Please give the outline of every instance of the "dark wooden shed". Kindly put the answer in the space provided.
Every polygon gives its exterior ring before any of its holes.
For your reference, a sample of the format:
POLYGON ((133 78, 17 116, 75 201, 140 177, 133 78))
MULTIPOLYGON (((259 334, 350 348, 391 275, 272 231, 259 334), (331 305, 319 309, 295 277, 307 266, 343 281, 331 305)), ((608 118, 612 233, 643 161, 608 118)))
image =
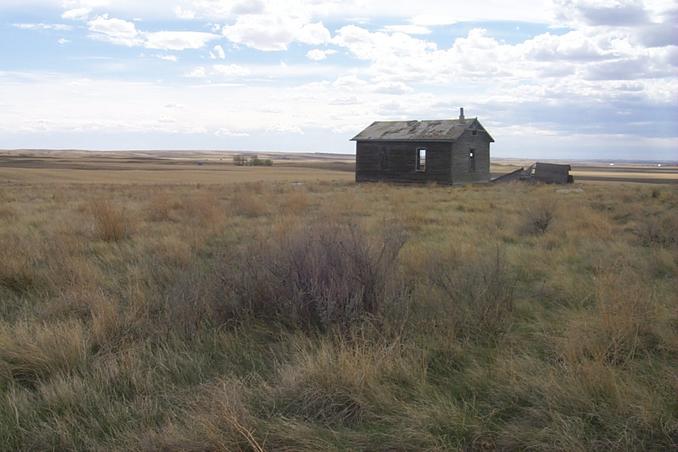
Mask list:
POLYGON ((356 182, 379 181, 407 183, 421 183, 434 182, 442 184, 459 184, 475 182, 488 182, 490 178, 490 143, 495 141, 476 118, 465 118, 461 108, 459 119, 450 120, 410 121, 383 121, 375 122, 351 140, 356 142, 356 182))

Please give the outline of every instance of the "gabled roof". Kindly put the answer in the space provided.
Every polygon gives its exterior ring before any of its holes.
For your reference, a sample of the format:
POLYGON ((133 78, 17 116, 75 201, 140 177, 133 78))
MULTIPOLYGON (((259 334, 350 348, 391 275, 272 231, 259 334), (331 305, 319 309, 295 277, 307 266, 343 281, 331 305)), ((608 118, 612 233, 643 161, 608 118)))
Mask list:
MULTIPOLYGON (((404 121, 379 121, 375 122, 353 138, 350 141, 439 141, 452 142, 457 140, 467 129, 474 128, 486 132, 484 128, 476 118, 468 118, 463 120, 458 119, 450 120, 404 121)), ((489 139, 493 142, 495 140, 488 134, 489 139)))

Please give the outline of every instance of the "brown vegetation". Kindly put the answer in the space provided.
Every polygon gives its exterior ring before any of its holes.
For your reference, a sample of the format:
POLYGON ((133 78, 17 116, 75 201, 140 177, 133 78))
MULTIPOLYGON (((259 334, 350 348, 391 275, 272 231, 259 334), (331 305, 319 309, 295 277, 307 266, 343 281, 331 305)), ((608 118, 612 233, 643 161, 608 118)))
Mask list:
POLYGON ((678 194, 672 187, 588 185, 583 192, 558 193, 557 187, 524 185, 454 187, 398 187, 330 182, 298 184, 269 182, 245 185, 179 185, 154 188, 94 185, 87 191, 70 185, 1 185, 0 200, 11 204, 0 216, 0 447, 9 450, 308 450, 337 449, 378 450, 519 449, 558 450, 670 450, 678 447, 676 375, 678 364, 678 242, 674 231, 678 194))
POLYGON ((114 205, 110 200, 95 200, 90 204, 90 209, 94 222, 94 231, 96 236, 100 239, 105 241, 114 242, 122 240, 129 237, 132 227, 129 216, 124 207, 114 205))

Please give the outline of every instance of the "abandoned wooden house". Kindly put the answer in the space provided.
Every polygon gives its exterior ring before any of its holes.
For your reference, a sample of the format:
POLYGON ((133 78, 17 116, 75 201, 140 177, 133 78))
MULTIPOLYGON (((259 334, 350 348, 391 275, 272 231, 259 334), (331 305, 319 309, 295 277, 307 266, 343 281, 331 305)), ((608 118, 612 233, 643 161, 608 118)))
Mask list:
POLYGON ((407 183, 420 183, 435 182, 441 184, 459 184, 475 182, 488 182, 490 178, 490 143, 495 141, 476 118, 465 118, 461 107, 459 118, 451 120, 409 121, 383 121, 375 122, 352 139, 356 143, 356 182, 379 181, 407 183))

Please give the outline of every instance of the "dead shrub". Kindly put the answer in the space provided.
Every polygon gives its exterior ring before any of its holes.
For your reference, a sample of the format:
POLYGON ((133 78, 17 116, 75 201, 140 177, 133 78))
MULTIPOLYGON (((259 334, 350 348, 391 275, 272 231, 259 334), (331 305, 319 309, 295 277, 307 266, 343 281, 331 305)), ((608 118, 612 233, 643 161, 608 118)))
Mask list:
POLYGON ((94 219, 94 230, 97 237, 102 240, 109 242, 115 242, 123 240, 130 236, 132 227, 130 218, 125 207, 117 206, 107 200, 102 200, 91 204, 89 209, 94 219))
POLYGON ((662 217, 655 215, 646 215, 636 226, 635 232, 643 246, 656 246, 667 247, 678 244, 678 215, 666 215, 662 217))
POLYGON ((269 210, 268 204, 260 197, 248 192, 237 192, 234 197, 231 203, 231 206, 234 212, 239 215, 252 218, 262 216, 267 214, 269 210))
POLYGON ((556 211, 556 206, 553 201, 545 199, 539 199, 525 210, 524 214, 524 220, 521 226, 520 232, 525 235, 538 235, 543 234, 548 230, 554 219, 556 211))
POLYGON ((444 254, 434 254, 429 258, 427 275, 428 283, 443 293, 442 305, 448 310, 448 315, 456 334, 462 338, 474 340, 494 340, 506 331, 510 324, 514 303, 514 294, 517 278, 511 269, 502 250, 498 246, 496 249, 477 252, 464 252, 455 248, 444 254))
POLYGON ((293 231, 280 241, 265 240, 246 249, 239 269, 226 275, 240 313, 304 328, 316 328, 325 329, 333 324, 346 327, 362 316, 376 316, 381 313, 388 298, 387 287, 394 273, 394 263, 406 239, 401 229, 396 227, 388 228, 378 240, 369 240, 365 231, 356 224, 319 224, 315 223, 293 231))

